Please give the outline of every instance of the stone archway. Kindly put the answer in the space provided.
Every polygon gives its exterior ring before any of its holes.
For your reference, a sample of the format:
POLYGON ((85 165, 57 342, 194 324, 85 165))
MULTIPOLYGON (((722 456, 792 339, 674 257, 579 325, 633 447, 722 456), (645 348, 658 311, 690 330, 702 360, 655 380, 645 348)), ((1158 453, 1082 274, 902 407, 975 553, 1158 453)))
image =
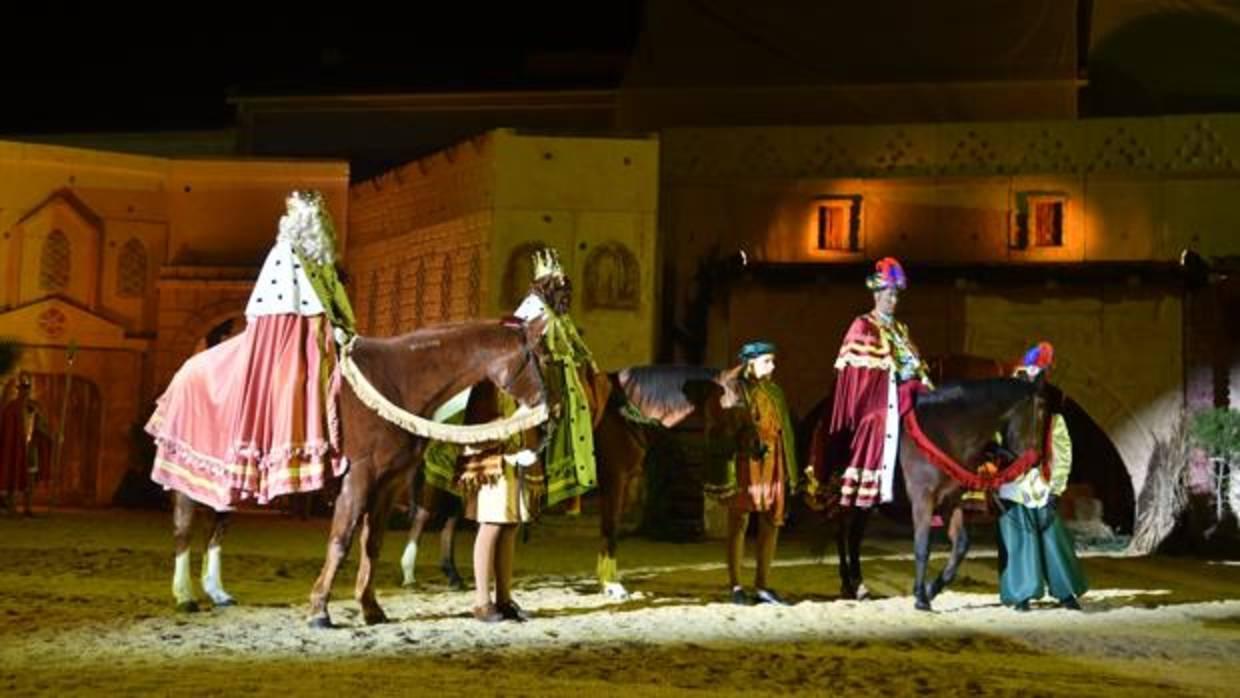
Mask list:
MULTIPOLYGON (((1170 440, 1179 423, 1183 404, 1183 305, 1178 287, 1155 284, 1129 283, 1119 287, 1063 286, 1048 284, 1002 287, 969 293, 960 298, 963 322, 959 330, 964 351, 977 355, 1009 357, 1012 361, 1034 341, 1041 338, 1055 345, 1056 359, 1052 380, 1089 420, 1078 419, 1077 429, 1101 432, 1095 443, 1110 445, 1093 455, 1106 459, 1118 454, 1136 501, 1141 499, 1149 471, 1161 468, 1171 452, 1170 440)), ((1133 521, 1116 521, 1114 510, 1127 511, 1127 505, 1112 501, 1111 511, 1103 511, 1104 520, 1113 521, 1120 530, 1131 530, 1133 521)), ((1114 481, 1097 473, 1099 489, 1114 481)), ((1094 492, 1096 498, 1118 496, 1112 493, 1094 492)))
POLYGON ((212 347, 245 331, 247 320, 243 312, 235 312, 220 319, 216 318, 210 321, 205 325, 206 329, 195 344, 195 353, 212 347))
POLYGON ((226 296, 194 309, 185 320, 177 324, 171 331, 165 330, 159 340, 159 355, 155 385, 157 392, 167 385, 181 365, 196 352, 206 348, 208 335, 219 331, 222 324, 231 321, 235 327, 245 328, 244 310, 247 296, 231 297, 226 296))

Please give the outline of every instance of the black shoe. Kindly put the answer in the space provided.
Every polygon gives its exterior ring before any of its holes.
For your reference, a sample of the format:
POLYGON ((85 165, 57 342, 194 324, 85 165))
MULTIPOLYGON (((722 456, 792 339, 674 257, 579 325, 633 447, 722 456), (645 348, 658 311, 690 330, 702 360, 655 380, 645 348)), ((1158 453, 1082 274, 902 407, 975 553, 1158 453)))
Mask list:
POLYGON ((764 604, 784 606, 789 606, 790 604, 779 596, 775 591, 768 589, 757 589, 755 596, 755 604, 764 604))
POLYGON ((1016 604, 1013 608, 1014 610, 1020 612, 1027 612, 1031 610, 1030 602, 1026 600, 1016 604))
POLYGON ((752 604, 752 602, 749 596, 742 587, 737 586, 732 589, 730 596, 731 603, 737 605, 748 606, 752 604))
POLYGON ((1059 601, 1059 607, 1070 610, 1079 611, 1083 610, 1076 596, 1070 596, 1059 601))
POLYGON ((504 620, 519 622, 527 622, 532 616, 520 607, 515 601, 510 601, 497 604, 496 607, 504 620))

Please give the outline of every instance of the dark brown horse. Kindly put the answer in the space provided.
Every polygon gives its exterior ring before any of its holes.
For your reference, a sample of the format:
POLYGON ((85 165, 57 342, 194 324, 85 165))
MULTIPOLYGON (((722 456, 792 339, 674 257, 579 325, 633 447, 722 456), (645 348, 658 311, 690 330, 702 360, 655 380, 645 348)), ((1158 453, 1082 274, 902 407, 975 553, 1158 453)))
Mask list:
MULTIPOLYGON (((996 435, 1002 435, 1004 449, 1019 454, 1030 448, 1042 449, 1046 411, 1044 381, 1030 382, 1018 379, 998 378, 945 384, 934 391, 920 395, 912 409, 923 433, 947 456, 970 470, 982 464, 995 444, 996 435)), ((970 544, 960 503, 964 491, 961 484, 933 464, 902 424, 898 461, 911 507, 914 530, 915 579, 913 590, 917 609, 931 610, 931 600, 954 580, 970 544), (937 512, 948 522, 948 535, 952 545, 951 557, 941 572, 927 584, 931 521, 937 512)), ((870 509, 846 508, 836 537, 843 597, 864 599, 868 594, 864 586, 860 558, 861 544, 870 509)))
POLYGON ((629 594, 618 579, 616 556, 619 530, 627 493, 633 480, 643 475, 646 456, 653 438, 657 438, 659 430, 674 427, 701 410, 708 400, 718 400, 729 394, 735 381, 729 377, 736 372, 689 366, 655 366, 630 367, 610 375, 617 393, 622 393, 647 422, 643 423, 623 414, 624 401, 616 398, 610 401, 594 431, 595 449, 598 471, 598 491, 600 504, 601 546, 598 558, 597 575, 603 592, 616 598, 625 598, 629 594))
MULTIPOLYGON (((546 322, 537 320, 525 325, 480 321, 447 324, 422 329, 406 335, 381 339, 357 338, 351 356, 361 374, 386 400, 408 413, 428 418, 436 407, 467 387, 486 381, 510 393, 521 405, 532 407, 545 403, 545 390, 541 375, 541 338, 546 322)), ((393 424, 368 407, 347 383, 341 387, 340 404, 342 448, 350 466, 340 482, 323 568, 311 591, 309 623, 312 627, 331 627, 328 604, 333 581, 351 546, 356 533, 360 533, 360 559, 354 594, 367 624, 383 623, 387 618, 374 597, 373 577, 390 508, 398 488, 408 482, 412 469, 422 462, 421 453, 427 441, 393 424)), ((204 574, 204 585, 214 601, 232 603, 218 579, 218 550, 228 521, 227 513, 215 516, 204 574), (206 573, 214 550, 214 580, 209 585, 206 573)), ((179 576, 181 553, 186 551, 195 503, 178 492, 175 502, 174 522, 179 576)))

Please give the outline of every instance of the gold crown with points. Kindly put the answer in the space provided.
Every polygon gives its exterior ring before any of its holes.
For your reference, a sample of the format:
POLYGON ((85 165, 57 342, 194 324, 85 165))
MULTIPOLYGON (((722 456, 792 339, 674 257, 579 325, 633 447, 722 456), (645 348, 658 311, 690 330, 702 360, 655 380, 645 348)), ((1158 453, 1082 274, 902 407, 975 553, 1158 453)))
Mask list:
POLYGON ((563 276, 563 272, 558 253, 555 249, 549 247, 535 251, 531 256, 533 272, 533 280, 537 281, 549 276, 563 276))

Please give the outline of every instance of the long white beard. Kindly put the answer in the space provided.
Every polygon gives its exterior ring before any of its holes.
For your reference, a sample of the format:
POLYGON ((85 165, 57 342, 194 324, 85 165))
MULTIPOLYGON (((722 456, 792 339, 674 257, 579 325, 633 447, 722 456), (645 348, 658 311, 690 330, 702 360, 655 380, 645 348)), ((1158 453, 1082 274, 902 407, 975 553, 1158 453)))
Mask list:
POLYGON ((331 264, 334 260, 334 251, 330 242, 325 235, 317 213, 312 210, 287 213, 278 221, 278 240, 287 242, 300 254, 321 264, 331 264))

